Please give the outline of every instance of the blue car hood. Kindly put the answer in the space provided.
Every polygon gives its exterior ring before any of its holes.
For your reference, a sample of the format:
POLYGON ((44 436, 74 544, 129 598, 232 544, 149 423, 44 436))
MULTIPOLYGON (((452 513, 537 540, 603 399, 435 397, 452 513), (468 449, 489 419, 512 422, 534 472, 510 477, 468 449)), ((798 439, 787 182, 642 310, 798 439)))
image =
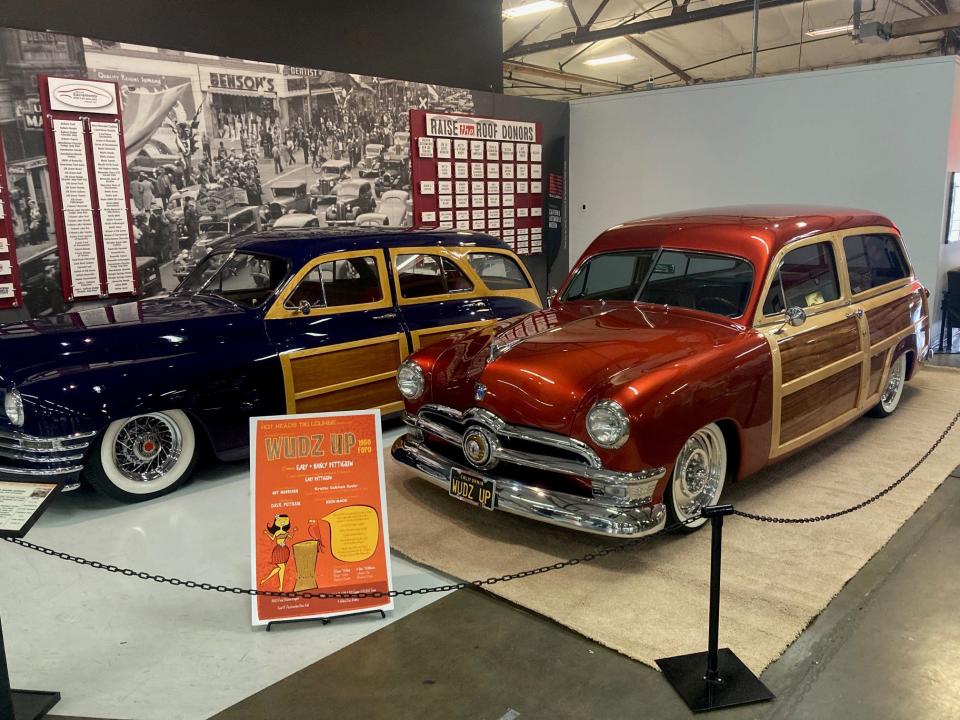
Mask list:
POLYGON ((200 352, 218 344, 225 353, 230 351, 220 344, 225 337, 257 335, 263 337, 263 323, 257 313, 239 307, 228 301, 213 296, 169 296, 64 314, 47 318, 0 326, 0 383, 19 384, 38 375, 79 365, 87 366, 200 352))

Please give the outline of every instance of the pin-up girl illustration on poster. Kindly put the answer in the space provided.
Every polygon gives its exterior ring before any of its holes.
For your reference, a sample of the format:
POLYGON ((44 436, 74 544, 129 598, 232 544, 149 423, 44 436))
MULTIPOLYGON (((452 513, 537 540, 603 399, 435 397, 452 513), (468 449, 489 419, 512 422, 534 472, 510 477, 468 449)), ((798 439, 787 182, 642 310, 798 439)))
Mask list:
POLYGON ((292 538, 295 528, 290 528, 291 522, 287 514, 279 514, 274 517, 273 523, 265 528, 264 532, 275 544, 271 553, 271 562, 275 565, 270 573, 261 580, 260 584, 263 585, 276 575, 279 579, 279 591, 284 591, 284 580, 287 564, 290 559, 291 551, 286 542, 292 538))

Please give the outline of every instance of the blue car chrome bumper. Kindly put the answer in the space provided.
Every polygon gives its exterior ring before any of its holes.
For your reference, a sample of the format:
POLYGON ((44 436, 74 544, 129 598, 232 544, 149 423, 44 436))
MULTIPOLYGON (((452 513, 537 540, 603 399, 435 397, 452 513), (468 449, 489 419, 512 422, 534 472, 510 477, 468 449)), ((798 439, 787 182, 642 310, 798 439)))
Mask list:
POLYGON ((73 484, 84 466, 84 462, 96 432, 87 432, 55 437, 38 437, 19 432, 0 430, 0 477, 6 476, 21 479, 32 477, 42 478, 51 476, 66 480, 68 485, 73 484))

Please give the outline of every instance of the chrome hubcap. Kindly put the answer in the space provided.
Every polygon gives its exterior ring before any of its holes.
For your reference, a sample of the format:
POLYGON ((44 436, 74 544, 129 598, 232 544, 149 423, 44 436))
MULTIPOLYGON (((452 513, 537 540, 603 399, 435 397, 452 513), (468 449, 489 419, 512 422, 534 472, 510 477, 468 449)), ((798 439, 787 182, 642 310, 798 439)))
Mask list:
POLYGON ((900 392, 903 384, 903 376, 905 367, 905 356, 901 356, 894 363, 891 368, 887 384, 881 398, 881 403, 884 409, 889 412, 895 407, 899 399, 900 392))
POLYGON ((176 423, 168 416, 162 413, 152 413, 131 418, 118 431, 114 445, 114 457, 118 470, 130 480, 141 482, 155 481, 163 477, 178 462, 182 449, 182 438, 176 423))
POLYGON ((697 516, 702 508, 715 503, 722 489, 726 468, 726 450, 722 434, 716 426, 710 425, 696 432, 686 443, 680 453, 673 474, 673 499, 678 520, 687 520, 697 516))

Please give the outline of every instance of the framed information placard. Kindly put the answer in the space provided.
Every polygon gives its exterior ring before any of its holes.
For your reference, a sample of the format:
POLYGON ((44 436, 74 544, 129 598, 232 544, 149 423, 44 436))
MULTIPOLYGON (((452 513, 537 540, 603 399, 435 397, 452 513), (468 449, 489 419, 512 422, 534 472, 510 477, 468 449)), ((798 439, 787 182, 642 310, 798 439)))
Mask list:
POLYGON ((134 296, 138 291, 127 171, 124 159, 124 145, 119 90, 116 83, 39 75, 38 79, 58 245, 61 261, 61 278, 65 301, 134 296))
POLYGON ((24 537, 48 505, 61 490, 63 483, 38 481, 34 482, 22 481, 0 481, 0 537, 8 537, 19 538, 24 537))
POLYGON ((435 113, 424 110, 410 110, 412 187, 414 203, 414 227, 442 227, 483 232, 501 238, 521 256, 543 253, 544 226, 543 149, 543 131, 540 123, 475 116, 435 113))
POLYGON ((22 299, 19 275, 19 267, 16 254, 16 238, 13 229, 9 190, 7 186, 7 176, 2 138, 0 138, 0 309, 19 307, 22 303, 22 299))
MULTIPOLYGON (((309 414, 251 418, 251 581, 257 589, 284 592, 370 593, 392 589, 380 418, 378 409, 352 412, 309 414)), ((391 598, 335 599, 254 596, 252 621, 254 625, 393 609, 391 598)))

